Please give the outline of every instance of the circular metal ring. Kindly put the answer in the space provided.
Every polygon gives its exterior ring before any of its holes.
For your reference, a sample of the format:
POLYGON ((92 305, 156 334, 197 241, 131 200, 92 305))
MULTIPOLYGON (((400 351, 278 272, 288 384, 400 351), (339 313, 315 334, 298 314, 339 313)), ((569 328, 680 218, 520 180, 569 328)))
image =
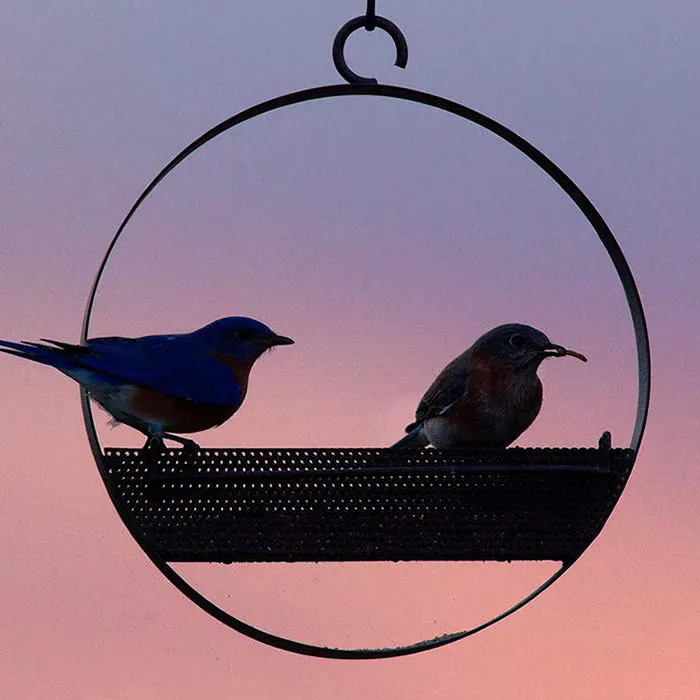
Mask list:
MULTIPOLYGON (((620 247, 607 224, 592 203, 571 179, 543 153, 522 137, 493 119, 453 101, 423 92, 398 86, 362 84, 358 85, 332 85, 306 89, 274 98, 244 110, 220 123, 195 140, 172 159, 156 176, 137 199, 121 223, 110 243, 99 267, 88 298, 81 333, 81 343, 87 340, 94 302, 104 270, 126 226, 146 198, 173 169, 202 146, 237 125, 274 110, 296 104, 322 99, 361 95, 377 96, 422 104, 463 118, 489 131, 520 151, 553 179, 578 208, 590 223, 604 247, 615 269, 626 296, 636 340, 638 375, 637 413, 630 446, 637 454, 643 437, 649 409, 651 370, 649 339, 641 298, 629 266, 620 247)), ((158 569, 185 595, 206 612, 235 630, 271 646, 301 654, 338 659, 364 659, 403 656, 442 646, 474 634, 496 623, 523 607, 554 583, 575 561, 566 562, 551 576, 525 598, 490 620, 472 628, 399 647, 371 649, 347 649, 318 646, 279 636, 255 627, 233 616, 210 601, 178 574, 143 537, 120 500, 107 472, 87 393, 81 389, 82 409, 89 441, 99 470, 114 506, 131 534, 158 569)))
POLYGON ((406 39, 399 27, 389 20, 381 16, 374 16, 370 19, 366 16, 361 16, 350 20, 339 30, 333 42, 332 55, 334 64, 341 77, 351 84, 360 85, 376 85, 378 81, 374 78, 361 76, 352 71, 348 66, 344 54, 346 41, 353 32, 363 27, 369 31, 377 27, 388 33, 394 42, 396 50, 395 66, 405 69, 408 59, 408 51, 406 39))

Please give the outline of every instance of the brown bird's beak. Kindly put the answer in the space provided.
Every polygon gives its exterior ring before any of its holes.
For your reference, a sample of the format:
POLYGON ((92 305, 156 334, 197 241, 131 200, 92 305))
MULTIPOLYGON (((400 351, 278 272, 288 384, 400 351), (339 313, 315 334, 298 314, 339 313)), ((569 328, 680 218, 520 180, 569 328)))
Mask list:
POLYGON ((263 340, 263 342, 267 347, 271 347, 285 345, 290 345, 295 343, 291 338, 279 335, 273 335, 263 340))
POLYGON ((546 356, 556 357, 571 356, 576 358, 584 362, 587 362, 587 358, 582 354, 559 345, 551 345, 539 351, 546 356))

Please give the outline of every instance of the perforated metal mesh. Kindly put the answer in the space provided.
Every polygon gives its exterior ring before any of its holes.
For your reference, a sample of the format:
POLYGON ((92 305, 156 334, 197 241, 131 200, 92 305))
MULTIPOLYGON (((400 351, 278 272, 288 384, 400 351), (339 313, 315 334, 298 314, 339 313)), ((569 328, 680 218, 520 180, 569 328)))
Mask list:
POLYGON ((416 560, 572 560, 597 536, 623 489, 634 460, 633 450, 601 448, 488 450, 290 449, 202 449, 188 454, 182 450, 152 451, 112 448, 105 450, 105 463, 127 513, 167 561, 261 561, 416 560))

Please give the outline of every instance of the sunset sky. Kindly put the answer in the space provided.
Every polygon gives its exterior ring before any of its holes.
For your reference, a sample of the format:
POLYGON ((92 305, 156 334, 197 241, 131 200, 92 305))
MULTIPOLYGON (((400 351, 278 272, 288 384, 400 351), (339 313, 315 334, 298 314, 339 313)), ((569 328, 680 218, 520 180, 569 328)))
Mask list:
MULTIPOLYGON (((569 174, 605 217, 628 258, 644 300, 652 341, 653 387, 649 426, 630 482, 603 532, 569 573, 526 609, 471 639, 421 655, 386 661, 329 661, 296 656, 242 637, 200 611, 160 575, 129 535, 112 506, 87 445, 76 385, 58 372, 4 355, 0 359, 0 585, 0 697, 23 699, 235 698, 268 700, 386 698, 688 699, 700 697, 700 471, 697 466, 699 323, 698 163, 700 159, 700 8, 677 0, 605 3, 380 1, 376 10, 401 26, 410 46, 407 70, 393 67, 393 45, 381 32, 353 34, 346 51, 352 70, 456 100, 497 119, 535 144, 569 174)), ((171 173, 131 221, 106 271, 95 305, 92 335, 130 335, 189 331, 223 315, 252 315, 297 342, 264 356, 253 370, 247 403, 228 424, 197 437, 203 446, 383 446, 397 440, 435 374, 485 330, 504 322, 528 322, 590 361, 552 360, 543 365, 544 408, 517 445, 593 446, 605 429, 618 447, 630 441, 636 403, 635 341, 622 289, 593 229, 556 185, 515 149, 465 120, 416 104, 355 95, 297 105, 257 118, 218 137, 171 173)), ((185 145, 233 113, 278 94, 339 81, 329 54, 338 27, 364 10, 365 2, 60 2, 0 3, 0 339, 77 341, 88 291, 110 238, 145 185, 185 145)), ((311 643, 358 647, 402 644, 475 625, 528 593, 554 569, 554 564, 417 563, 176 565, 183 576, 227 610, 262 628, 311 643)), ((94 412, 104 445, 140 446, 142 436, 126 427, 110 428, 104 412, 94 412)))

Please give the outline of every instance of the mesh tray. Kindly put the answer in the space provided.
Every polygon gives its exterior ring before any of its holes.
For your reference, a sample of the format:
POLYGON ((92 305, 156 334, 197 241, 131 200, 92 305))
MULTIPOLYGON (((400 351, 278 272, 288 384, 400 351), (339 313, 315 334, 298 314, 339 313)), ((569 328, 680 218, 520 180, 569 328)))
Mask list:
POLYGON ((599 533, 624 487, 635 459, 632 449, 610 449, 601 444, 600 448, 517 448, 491 450, 289 449, 216 449, 151 451, 115 448, 105 449, 105 465, 120 497, 120 506, 166 561, 241 562, 373 560, 574 560, 599 533))

